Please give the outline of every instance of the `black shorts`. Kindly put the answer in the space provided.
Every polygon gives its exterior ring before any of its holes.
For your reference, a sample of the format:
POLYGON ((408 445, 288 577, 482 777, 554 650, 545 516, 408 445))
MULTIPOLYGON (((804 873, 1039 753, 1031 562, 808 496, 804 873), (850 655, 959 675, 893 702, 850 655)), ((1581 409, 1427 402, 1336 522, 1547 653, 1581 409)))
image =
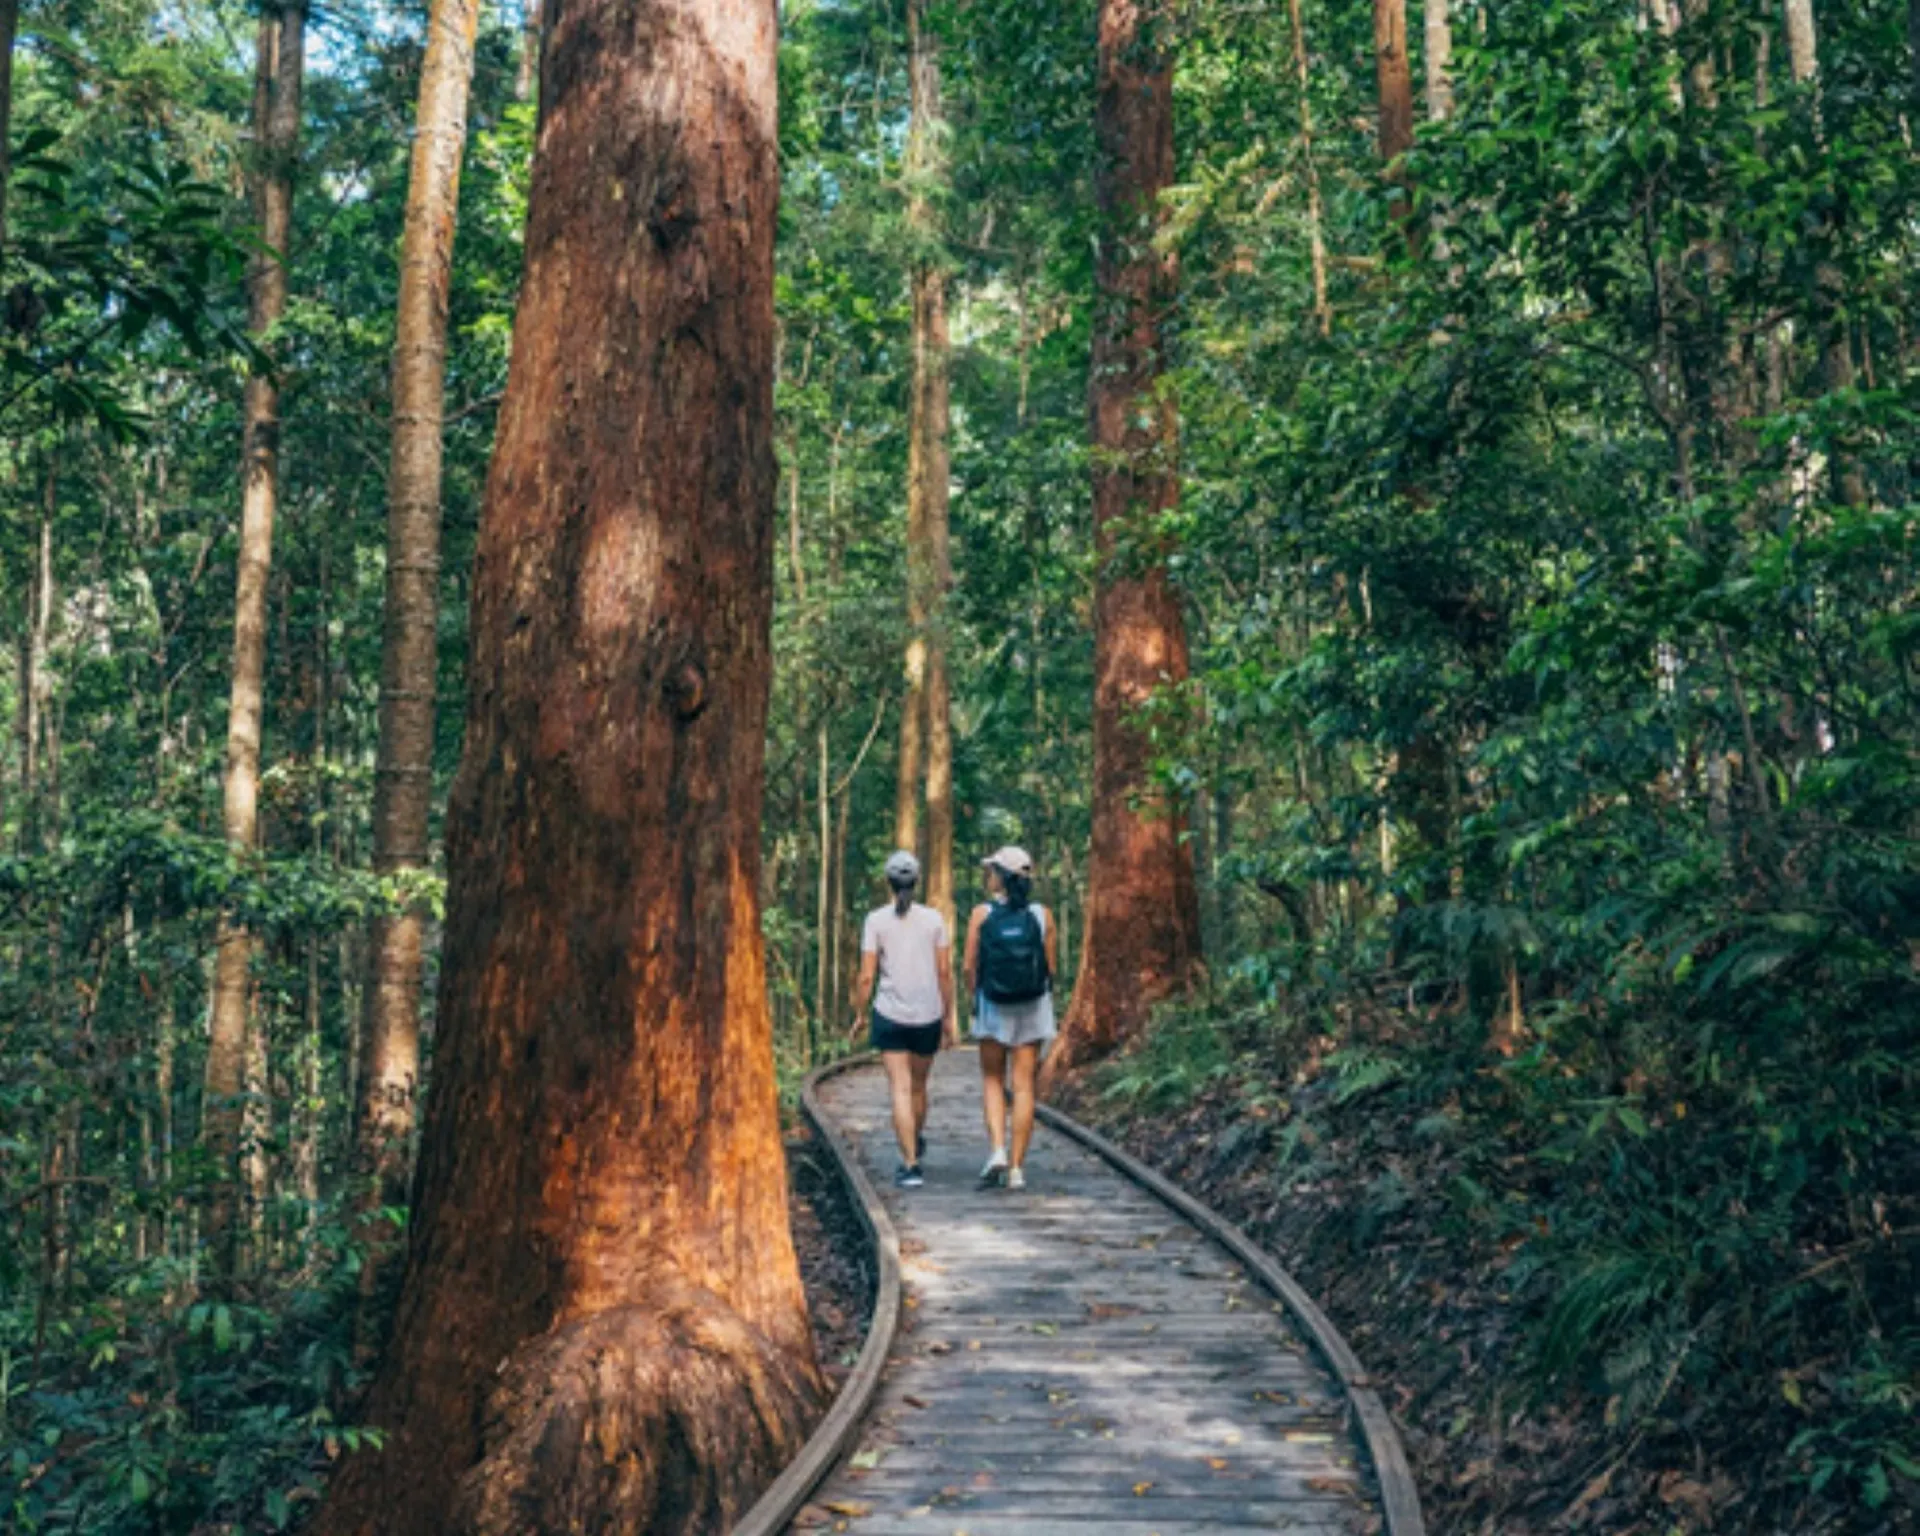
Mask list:
POLYGON ((880 1052, 903 1051, 922 1057, 932 1057, 937 1053, 941 1040, 942 1026, 939 1021, 922 1025, 902 1025, 876 1012, 872 1015, 871 1044, 873 1049, 880 1052))

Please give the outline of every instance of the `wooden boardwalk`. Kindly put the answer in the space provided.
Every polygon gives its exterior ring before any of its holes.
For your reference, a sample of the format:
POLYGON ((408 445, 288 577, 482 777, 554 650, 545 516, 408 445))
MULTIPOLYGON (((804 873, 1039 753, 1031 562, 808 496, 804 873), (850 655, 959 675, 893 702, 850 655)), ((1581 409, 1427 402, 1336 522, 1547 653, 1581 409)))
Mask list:
POLYGON ((1311 1355, 1280 1305, 1227 1252, 1094 1154, 1044 1127, 1037 1130, 1024 1193, 978 1189, 974 1181, 984 1154, 975 1057, 944 1052, 933 1075, 925 1188, 900 1192, 890 1182, 898 1162, 880 1069, 862 1067, 821 1084, 820 1104, 859 1153, 898 1230, 907 1300, 892 1355, 856 1446, 795 1519, 795 1530, 842 1530, 858 1536, 1185 1536, 1194 1533, 1285 1531, 1301 1536, 1351 1536, 1384 1528, 1344 1389, 1311 1355))

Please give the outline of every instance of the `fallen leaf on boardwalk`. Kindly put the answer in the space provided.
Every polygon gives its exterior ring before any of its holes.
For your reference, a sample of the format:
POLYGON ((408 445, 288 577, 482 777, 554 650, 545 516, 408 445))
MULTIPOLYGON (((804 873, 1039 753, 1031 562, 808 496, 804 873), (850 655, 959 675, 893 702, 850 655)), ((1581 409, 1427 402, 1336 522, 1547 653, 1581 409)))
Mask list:
POLYGON ((934 1341, 927 1344, 926 1353, 933 1355, 945 1355, 951 1353, 953 1349, 952 1343, 947 1341, 934 1341))
POLYGON ((1253 1394, 1256 1401, 1264 1402, 1279 1405, 1285 1405, 1293 1403, 1294 1399, 1290 1394, 1272 1390, 1258 1390, 1253 1394))
POLYGON ((982 1347, 982 1342, 978 1339, 968 1340, 966 1345, 967 1351, 975 1352, 980 1351, 982 1347))
POLYGON ((902 1396, 902 1401, 905 1406, 918 1410, 925 1410, 929 1404, 923 1399, 911 1394, 907 1394, 902 1396))
POLYGON ((995 1486, 993 1475, 985 1470, 975 1474, 972 1480, 972 1487, 979 1489, 988 1489, 995 1486))
POLYGON ((880 1463, 883 1453, 877 1449, 865 1449, 855 1453, 850 1459, 849 1465, 855 1468, 869 1469, 877 1467, 880 1463))
POLYGON ((1333 1444, 1334 1435, 1313 1431, 1289 1431, 1284 1434, 1284 1439, 1290 1442, 1305 1444, 1333 1444))
POLYGON ((1326 1493, 1352 1493, 1354 1485, 1347 1479, 1324 1476, 1312 1476, 1305 1480, 1306 1487, 1312 1491, 1326 1493))
POLYGON ((1049 1323, 1039 1323, 1032 1325, 1031 1331, 1039 1335, 1052 1336, 1058 1334, 1058 1329, 1056 1325, 1049 1323))
POLYGON ((802 1507, 792 1518, 791 1525, 798 1529, 816 1529, 829 1525, 831 1518, 819 1505, 809 1504, 802 1507))
POLYGON ((863 1517, 872 1512, 872 1506, 858 1501, 843 1500, 827 1502, 824 1506, 831 1513, 851 1519, 863 1517))
POLYGON ((1133 1494, 1137 1497, 1144 1497, 1155 1485, 1152 1481, 1141 1481, 1133 1485, 1133 1494))
POLYGON ((1214 1471, 1222 1471, 1227 1470, 1230 1464, 1226 1458, 1218 1457, 1208 1457, 1207 1463, 1214 1471))

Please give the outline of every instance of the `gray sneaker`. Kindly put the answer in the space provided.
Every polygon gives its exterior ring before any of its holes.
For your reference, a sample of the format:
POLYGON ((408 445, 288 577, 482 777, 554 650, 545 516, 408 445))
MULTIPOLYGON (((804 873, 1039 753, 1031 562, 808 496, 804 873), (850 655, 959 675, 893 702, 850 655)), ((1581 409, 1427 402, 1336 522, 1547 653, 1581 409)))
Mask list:
POLYGON ((924 1177, 919 1165, 902 1165, 894 1176, 894 1182, 897 1187, 908 1189, 923 1187, 924 1177))
POLYGON ((1010 1191, 1023 1191, 1027 1186, 1023 1170, 1017 1166, 1006 1169, 1005 1178, 1005 1188, 1010 1191))

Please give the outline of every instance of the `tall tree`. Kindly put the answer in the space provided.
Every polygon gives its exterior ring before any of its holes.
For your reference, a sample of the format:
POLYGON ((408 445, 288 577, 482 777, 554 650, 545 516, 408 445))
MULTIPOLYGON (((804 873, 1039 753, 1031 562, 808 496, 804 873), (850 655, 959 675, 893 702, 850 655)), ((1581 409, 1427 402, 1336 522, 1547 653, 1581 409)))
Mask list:
MULTIPOLYGON (((1832 255, 1842 233, 1842 217, 1830 212, 1820 225, 1819 244, 1825 248, 1814 269, 1814 318, 1825 382, 1829 392, 1840 393, 1853 389, 1856 374, 1850 329, 1845 310, 1845 277, 1832 255)), ((1795 82, 1810 92, 1817 92, 1819 67, 1818 33, 1812 0, 1785 0, 1785 22, 1791 73, 1795 82)), ((1869 494, 1856 456, 1843 446, 1833 454, 1834 488, 1839 499, 1851 505, 1864 505, 1869 494)), ((1810 105, 1818 123, 1819 104, 1816 95, 1810 105)))
POLYGON ((1301 0, 1289 0, 1292 55, 1300 98, 1300 151, 1306 185, 1310 263, 1315 315, 1321 335, 1330 335, 1332 318, 1328 287, 1324 210, 1316 157, 1314 121, 1311 96, 1311 74, 1301 0))
MULTIPOLYGON (((938 42, 929 27, 927 0, 908 0, 911 120, 907 164, 909 195, 908 221, 914 242, 912 281, 913 369, 909 430, 909 607, 917 656, 909 656, 907 710, 921 714, 919 736, 925 759, 927 899, 952 925, 954 920, 951 692, 946 608, 950 581, 950 396, 946 266, 939 246, 946 157, 938 42)), ((897 789, 907 804, 905 829, 912 828, 912 801, 921 786, 904 778, 897 789)))
POLYGON ((315 1529, 400 1536, 586 1529, 664 1535, 724 1528, 796 1447, 819 1387, 790 1235, 758 909, 774 533, 772 241, 778 184, 774 0, 581 0, 552 14, 515 340, 475 560, 466 746, 448 817, 449 890, 435 1058, 408 1259, 394 1331, 367 1412, 390 1436, 382 1453, 347 1466, 315 1529))
MULTIPOLYGON (((381 702, 373 816, 375 873, 402 880, 429 867, 428 825, 433 776, 445 360, 449 289, 479 0, 435 0, 429 15, 403 235, 392 380, 393 404, 381 702)), ((417 900, 372 923, 364 1001, 364 1086, 358 1146, 364 1201, 374 1208, 403 1204, 419 1065, 419 1008, 427 913, 417 900)), ((375 1293, 390 1224, 375 1218, 366 1229, 371 1244, 361 1275, 363 1294, 375 1293)))
POLYGON ((1427 116, 1433 122, 1445 122, 1452 114, 1452 91, 1450 68, 1452 51, 1451 10, 1452 0, 1424 0, 1424 64, 1427 116))
POLYGON ((1377 147, 1382 160, 1387 164, 1393 188, 1391 203, 1395 219, 1404 222, 1412 238, 1411 207, 1403 172, 1397 163, 1412 145, 1414 119, 1411 68, 1408 50, 1406 0, 1373 0, 1373 12, 1377 92, 1377 147))
POLYGON ((1194 867, 1182 813, 1155 784, 1150 736, 1137 714, 1158 688, 1186 682, 1190 658, 1180 602, 1168 579, 1164 536, 1155 523, 1178 502, 1176 409, 1165 385, 1164 327, 1177 290, 1177 261, 1155 241, 1162 224, 1161 196, 1173 181, 1173 6, 1166 0, 1102 0, 1099 16, 1096 191, 1100 218, 1089 400, 1096 556, 1092 835, 1082 967, 1064 1032, 1071 1057, 1107 1049, 1137 1029, 1155 1002, 1188 986, 1201 960, 1200 915, 1194 867))
MULTIPOLYGON (((223 829, 229 846, 244 856, 256 847, 269 575, 279 476, 279 379, 270 365, 253 370, 244 386, 243 499, 237 572, 223 801, 223 829)), ((250 176, 255 219, 263 246, 249 273, 249 328, 265 344, 284 313, 304 57, 304 0, 263 7, 258 29, 253 116, 255 154, 250 176)), ((229 913, 220 921, 204 1083, 203 1137, 219 1171, 205 1230, 217 1271, 230 1272, 238 1257, 234 1175, 253 1016, 251 979, 258 945, 243 919, 229 913)))
POLYGON ((4 249, 6 238, 6 210, 7 188, 10 172, 10 139, 12 94, 13 55, 17 32, 19 0, 0 0, 0 249, 4 249))

